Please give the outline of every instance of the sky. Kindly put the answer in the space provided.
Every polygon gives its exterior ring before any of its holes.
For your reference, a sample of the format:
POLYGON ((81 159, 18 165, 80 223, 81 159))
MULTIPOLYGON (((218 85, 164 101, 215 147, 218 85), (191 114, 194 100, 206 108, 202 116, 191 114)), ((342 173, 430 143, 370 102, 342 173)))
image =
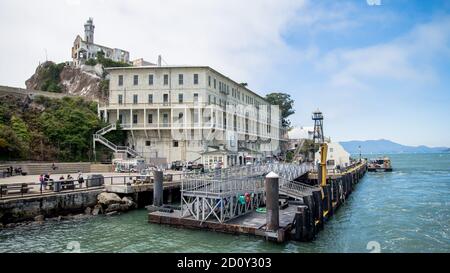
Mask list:
POLYGON ((289 93, 295 101, 295 114, 289 118, 294 126, 312 126, 311 113, 318 108, 324 113, 324 133, 334 141, 378 139, 387 139, 407 145, 450 146, 450 21, 450 1, 394 0, 245 0, 126 0, 44 0, 38 1, 16 0, 0 0, 0 85, 24 87, 24 83, 34 72, 38 64, 46 59, 58 62, 71 60, 71 46, 77 34, 83 35, 83 26, 88 17, 93 17, 95 26, 95 43, 129 50, 132 59, 143 58, 154 63, 160 53, 166 65, 208 65, 239 82, 247 82, 250 89, 263 95, 273 92, 289 93))

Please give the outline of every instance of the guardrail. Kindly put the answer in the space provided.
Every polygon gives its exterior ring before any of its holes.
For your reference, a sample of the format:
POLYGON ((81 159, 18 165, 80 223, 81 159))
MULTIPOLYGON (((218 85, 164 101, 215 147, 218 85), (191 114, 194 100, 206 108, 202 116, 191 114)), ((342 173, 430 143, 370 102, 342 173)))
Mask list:
POLYGON ((247 191, 251 193, 264 189, 264 177, 248 177, 236 178, 229 180, 225 181, 219 180, 199 179, 195 179, 187 181, 183 181, 181 190, 184 195, 197 195, 201 194, 205 195, 216 194, 233 194, 237 192, 247 191))
MULTIPOLYGON (((77 179, 53 180, 48 181, 42 184, 40 182, 18 183, 4 184, 0 184, 0 199, 10 199, 20 197, 26 197, 55 194, 53 193, 82 191, 92 189, 101 189, 105 187, 105 185, 121 185, 134 184, 138 181, 146 183, 151 183, 153 180, 153 175, 142 175, 137 173, 137 174, 130 175, 103 177, 96 177, 84 179, 82 183, 80 184, 77 179)), ((183 174, 165 174, 165 181, 172 181, 174 182, 181 181, 183 174)))

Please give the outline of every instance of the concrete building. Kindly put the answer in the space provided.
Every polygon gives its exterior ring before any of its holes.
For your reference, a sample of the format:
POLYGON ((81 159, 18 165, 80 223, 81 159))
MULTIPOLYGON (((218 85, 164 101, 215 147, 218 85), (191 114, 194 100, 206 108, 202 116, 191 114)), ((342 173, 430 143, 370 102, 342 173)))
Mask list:
POLYGON ((93 19, 90 17, 84 25, 85 31, 84 39, 78 34, 73 44, 72 51, 72 57, 74 65, 78 67, 83 64, 89 59, 96 58, 98 52, 103 51, 105 55, 105 57, 113 60, 122 62, 129 63, 130 56, 129 52, 121 49, 108 47, 97 44, 94 43, 94 31, 95 27, 93 23, 93 19))
POLYGON ((225 167, 249 162, 264 161, 280 154, 280 132, 281 120, 277 106, 272 106, 261 96, 208 66, 161 66, 159 61, 158 66, 144 66, 106 69, 110 75, 110 87, 109 102, 99 105, 99 114, 103 119, 112 124, 119 123, 122 129, 128 131, 129 146, 149 162, 168 163, 176 161, 203 163, 206 167, 213 167, 218 163, 225 167))
MULTIPOLYGON (((340 168, 344 168, 349 166, 350 164, 350 154, 337 142, 330 142, 326 144, 328 144, 327 163, 327 169, 331 170, 335 169, 339 166, 340 168)), ((320 159, 320 154, 318 151, 315 155, 316 160, 316 164, 318 164, 318 160, 320 159)))

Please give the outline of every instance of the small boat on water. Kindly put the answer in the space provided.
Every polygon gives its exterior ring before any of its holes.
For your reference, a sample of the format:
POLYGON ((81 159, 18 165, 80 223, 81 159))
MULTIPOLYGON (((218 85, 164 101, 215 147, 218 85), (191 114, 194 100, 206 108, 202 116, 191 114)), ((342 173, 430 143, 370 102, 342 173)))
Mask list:
POLYGON ((368 165, 368 171, 371 172, 390 172, 392 171, 392 167, 391 160, 387 157, 383 157, 385 158, 380 158, 369 160, 368 165))

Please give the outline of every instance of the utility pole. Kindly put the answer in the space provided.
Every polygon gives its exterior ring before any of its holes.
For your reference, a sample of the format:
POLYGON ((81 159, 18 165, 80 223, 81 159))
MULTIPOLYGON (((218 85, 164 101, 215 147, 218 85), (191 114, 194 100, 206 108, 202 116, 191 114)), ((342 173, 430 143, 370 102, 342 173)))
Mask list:
POLYGON ((358 146, 359 150, 359 161, 360 163, 362 158, 361 155, 361 145, 358 146))

